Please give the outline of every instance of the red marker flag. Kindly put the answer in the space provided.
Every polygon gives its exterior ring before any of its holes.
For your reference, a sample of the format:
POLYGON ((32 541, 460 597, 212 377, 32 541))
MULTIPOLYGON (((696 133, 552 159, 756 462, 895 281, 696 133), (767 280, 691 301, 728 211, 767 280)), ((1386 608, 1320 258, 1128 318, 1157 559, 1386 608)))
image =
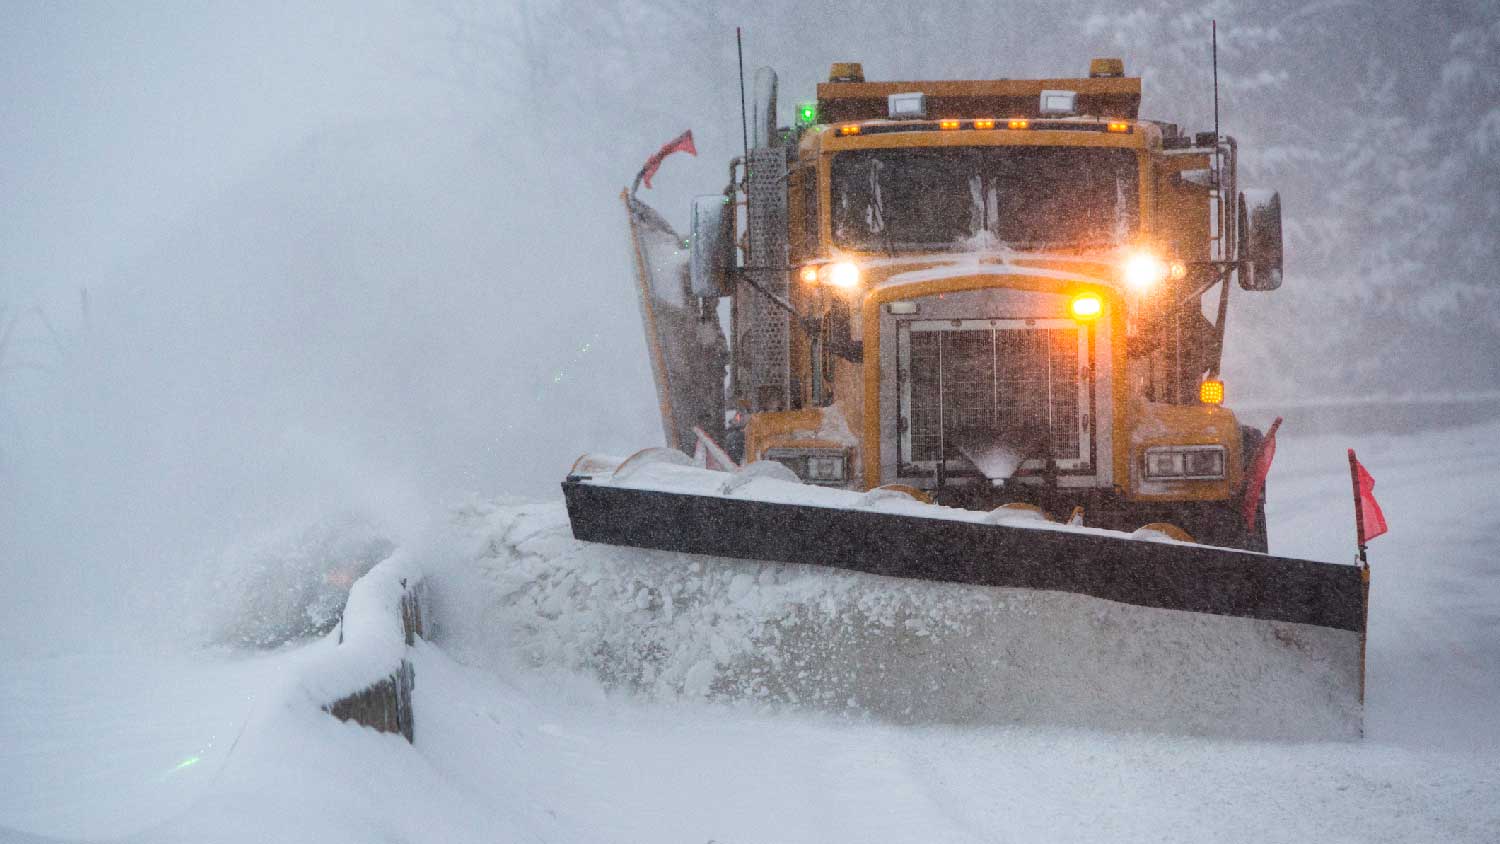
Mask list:
POLYGON ((1255 527, 1257 508, 1264 493, 1265 483, 1275 455, 1276 447, 1275 435, 1282 421, 1282 417, 1276 417, 1248 466, 1242 502, 1244 520, 1247 527, 1253 531, 1255 527))
POLYGON ((1353 484, 1358 542, 1360 546, 1366 545, 1368 541, 1387 532, 1387 525, 1381 509, 1373 495, 1374 479, 1358 461, 1352 448, 1348 452, 1353 484))
POLYGON ((669 155, 680 151, 696 156, 697 152, 693 140, 691 130, 687 130, 676 138, 664 145, 646 161, 637 177, 637 182, 643 182, 647 189, 651 189, 651 180, 659 168, 664 159, 669 155))

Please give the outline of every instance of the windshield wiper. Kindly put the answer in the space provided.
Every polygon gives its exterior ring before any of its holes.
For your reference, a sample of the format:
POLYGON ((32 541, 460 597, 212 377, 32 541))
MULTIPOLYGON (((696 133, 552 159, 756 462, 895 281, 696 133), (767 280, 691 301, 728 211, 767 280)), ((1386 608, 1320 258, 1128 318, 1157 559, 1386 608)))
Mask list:
POLYGON ((884 166, 880 159, 872 157, 869 162, 869 187, 871 198, 871 206, 876 215, 876 221, 879 227, 878 231, 883 246, 890 257, 894 257, 896 253, 891 228, 883 202, 883 197, 880 187, 879 173, 884 166))

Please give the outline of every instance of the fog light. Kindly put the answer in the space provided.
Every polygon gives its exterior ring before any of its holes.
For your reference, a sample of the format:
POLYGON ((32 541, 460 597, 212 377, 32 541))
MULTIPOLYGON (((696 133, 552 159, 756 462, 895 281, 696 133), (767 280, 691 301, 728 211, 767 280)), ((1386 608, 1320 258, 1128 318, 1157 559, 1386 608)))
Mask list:
POLYGON ((1220 449, 1186 451, 1184 455, 1184 474, 1188 477, 1220 478, 1224 476, 1224 452, 1220 449))
POLYGON ((1147 449, 1145 456, 1146 477, 1153 479, 1217 480, 1225 478, 1225 448, 1221 445, 1200 445, 1196 446, 1174 446, 1154 447, 1147 449))
POLYGON ((809 456, 806 461, 806 475, 809 480, 816 481, 840 481, 844 480, 843 457, 817 457, 809 456))
POLYGON ((1146 458, 1147 468, 1147 476, 1152 477, 1180 477, 1184 474, 1183 467, 1183 452, 1159 450, 1157 451, 1148 451, 1146 458))
POLYGON ((1225 396, 1225 390, 1224 383, 1217 379, 1208 379, 1200 383, 1200 400, 1203 404, 1214 405, 1219 405, 1223 403, 1225 396))
POLYGON ((791 469, 803 482, 823 486, 842 486, 847 483, 850 465, 848 449, 812 448, 792 447, 767 448, 761 455, 763 459, 779 462, 791 469))
POLYGON ((1091 293, 1085 293, 1074 298, 1071 303, 1071 311, 1074 318, 1085 321, 1097 318, 1102 312, 1102 301, 1098 295, 1091 293))
POLYGON ((818 267, 815 265, 807 265, 802 268, 799 275, 802 282, 809 284, 815 284, 818 279, 818 267))

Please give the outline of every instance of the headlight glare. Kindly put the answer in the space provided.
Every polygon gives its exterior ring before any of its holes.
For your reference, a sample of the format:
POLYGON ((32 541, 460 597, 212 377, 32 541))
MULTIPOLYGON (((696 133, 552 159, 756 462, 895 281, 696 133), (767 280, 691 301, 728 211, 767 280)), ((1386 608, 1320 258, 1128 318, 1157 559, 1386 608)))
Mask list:
POLYGON ((1127 284, 1138 292, 1144 292, 1163 282, 1168 276, 1170 269, 1166 262, 1149 253, 1137 253, 1126 259, 1124 266, 1124 277, 1127 284))
POLYGON ((1074 318, 1082 321, 1093 320, 1102 314, 1102 301, 1098 295, 1091 293, 1083 293, 1074 298, 1071 303, 1071 312, 1074 318))
POLYGON ((840 261, 831 265, 828 270, 828 283, 836 287, 847 289, 851 289, 859 285, 860 279, 860 272, 858 266, 850 261, 840 261))

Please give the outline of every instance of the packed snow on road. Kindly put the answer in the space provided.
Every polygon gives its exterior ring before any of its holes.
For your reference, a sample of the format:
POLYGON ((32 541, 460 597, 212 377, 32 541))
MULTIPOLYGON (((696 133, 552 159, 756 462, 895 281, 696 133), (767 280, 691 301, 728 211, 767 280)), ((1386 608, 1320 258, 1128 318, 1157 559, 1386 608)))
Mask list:
MULTIPOLYGON (((1377 471, 1391 534, 1374 542, 1365 736, 1352 740, 1195 737, 1173 732, 986 723, 924 708, 891 710, 820 653, 783 644, 777 662, 753 659, 759 621, 781 606, 861 606, 873 625, 886 611, 936 634, 972 609, 937 586, 806 570, 754 571, 743 562, 580 545, 569 537, 558 500, 470 502, 412 547, 385 550, 348 522, 347 556, 389 551, 381 565, 428 572, 435 627, 414 649, 416 743, 332 719, 318 707, 361 654, 339 647, 337 630, 270 649, 217 643, 166 657, 100 647, 90 653, 42 654, 11 662, 0 690, 0 762, 8 773, 0 813, 7 841, 118 837, 143 841, 333 840, 746 841, 1236 840, 1493 841, 1500 832, 1500 730, 1489 716, 1500 689, 1496 564, 1487 544, 1500 525, 1484 501, 1500 473, 1499 424, 1414 434, 1360 436, 1361 458, 1377 471), (910 612, 908 590, 933 590, 927 612, 910 612)), ((1352 556, 1352 509, 1343 435, 1285 436, 1269 500, 1275 552, 1341 562, 1352 556)), ((303 566, 293 543, 258 550, 303 566)))

